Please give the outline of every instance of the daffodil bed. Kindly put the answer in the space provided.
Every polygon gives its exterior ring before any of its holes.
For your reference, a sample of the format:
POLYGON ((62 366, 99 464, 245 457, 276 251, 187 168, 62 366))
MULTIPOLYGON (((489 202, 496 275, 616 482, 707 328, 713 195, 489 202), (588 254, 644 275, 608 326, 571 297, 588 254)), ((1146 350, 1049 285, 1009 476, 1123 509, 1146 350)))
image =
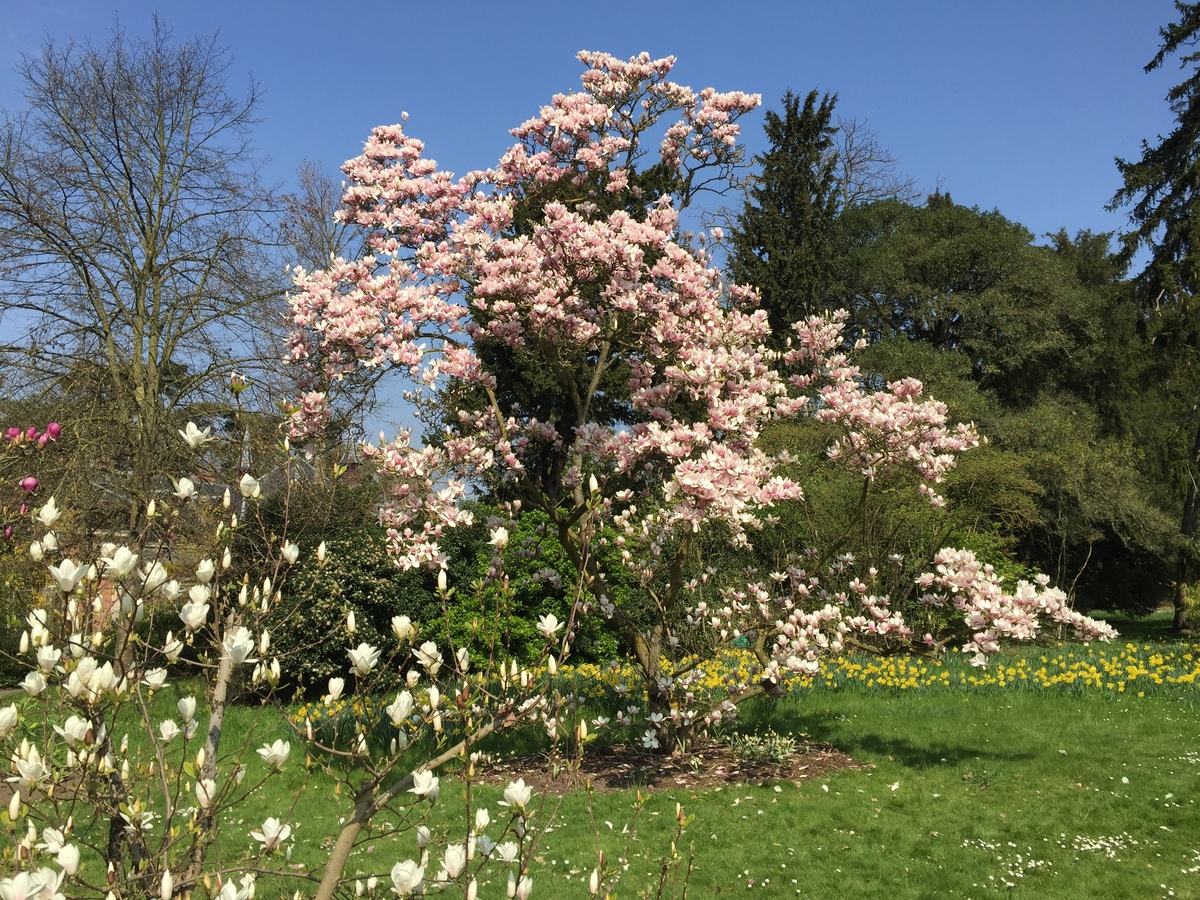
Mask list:
MULTIPOLYGON (((878 656, 851 654, 822 660, 820 673, 813 678, 795 677, 783 684, 788 693, 830 690, 907 692, 1003 690, 1060 692, 1101 696, 1129 694, 1138 697, 1193 688, 1200 677, 1200 643, 1182 642, 1176 644, 1119 642, 1085 645, 1062 643, 1046 646, 1012 648, 985 668, 972 667, 967 656, 953 651, 940 658, 906 655, 878 656)), ((607 665, 560 666, 556 680, 560 689, 609 712, 645 702, 645 693, 632 664, 615 662, 607 665)), ((300 727, 308 720, 318 732, 331 723, 348 718, 386 720, 383 710, 390 698, 355 698, 301 704, 289 716, 300 727)), ((704 676, 699 686, 717 697, 730 674, 745 674, 753 663, 749 651, 731 650, 700 665, 704 676)), ((671 672, 671 662, 663 660, 664 671, 671 672)))

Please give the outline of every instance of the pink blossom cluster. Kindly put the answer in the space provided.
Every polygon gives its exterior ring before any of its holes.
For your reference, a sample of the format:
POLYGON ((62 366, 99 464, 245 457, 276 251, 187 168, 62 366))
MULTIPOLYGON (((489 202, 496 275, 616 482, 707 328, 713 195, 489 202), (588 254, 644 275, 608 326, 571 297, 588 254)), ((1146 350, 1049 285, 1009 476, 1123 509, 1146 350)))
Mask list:
POLYGON ((1116 636, 1115 630, 1106 623, 1083 615, 1069 607, 1064 591, 1049 585, 1049 577, 1040 574, 1034 583, 1021 580, 1012 593, 1007 593, 991 565, 981 564, 971 551, 944 548, 934 558, 934 571, 923 573, 918 579, 918 585, 926 591, 921 600, 928 605, 952 607, 961 614, 971 637, 962 647, 963 651, 975 654, 975 663, 983 665, 987 656, 999 650, 999 642, 1004 639, 1025 641, 1034 639, 1043 627, 1043 620, 1072 629, 1074 638, 1081 641, 1110 640, 1116 636))
POLYGON ((884 390, 867 391, 860 369, 851 363, 843 347, 843 334, 833 325, 845 317, 814 317, 794 325, 799 343, 784 356, 790 363, 814 363, 813 368, 792 378, 793 385, 806 388, 817 385, 818 404, 816 418, 837 425, 840 433, 829 449, 829 458, 842 459, 872 481, 903 467, 913 469, 922 481, 918 489, 935 506, 944 505, 944 500, 934 489, 954 463, 957 454, 977 446, 982 442, 973 424, 950 425, 945 404, 922 398, 923 386, 917 379, 906 378, 888 384, 884 390))
POLYGON ((4 434, 4 440, 11 448, 25 445, 35 445, 39 447, 45 447, 48 442, 56 441, 61 433, 61 426, 56 422, 51 422, 40 432, 34 425, 24 430, 14 427, 9 428, 4 434))

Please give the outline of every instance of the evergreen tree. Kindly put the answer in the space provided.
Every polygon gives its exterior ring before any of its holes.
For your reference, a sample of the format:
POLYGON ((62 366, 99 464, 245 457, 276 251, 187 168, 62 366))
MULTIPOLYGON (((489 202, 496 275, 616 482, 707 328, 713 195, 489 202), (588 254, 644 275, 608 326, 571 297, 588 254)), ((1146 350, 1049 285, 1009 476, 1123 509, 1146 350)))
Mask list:
POLYGON ((1160 68, 1169 57, 1178 54, 1180 67, 1191 74, 1169 91, 1166 98, 1176 118, 1174 129, 1154 146, 1143 140, 1141 159, 1134 161, 1116 160, 1125 183, 1110 202, 1110 210, 1128 206, 1134 230, 1123 236, 1122 258, 1128 262, 1143 247, 1151 252, 1150 262, 1136 280, 1146 313, 1146 328, 1156 352, 1159 394, 1166 403, 1156 418, 1167 427, 1157 438, 1175 449, 1166 474, 1178 487, 1183 499, 1179 514, 1182 543, 1177 562, 1175 609, 1175 630, 1186 628, 1185 591, 1200 573, 1200 555, 1195 544, 1200 516, 1200 416, 1195 408, 1197 348, 1200 344, 1200 321, 1195 302, 1200 265, 1200 134, 1200 52, 1193 49, 1200 38, 1200 3, 1175 3, 1180 19, 1161 29, 1162 46, 1145 68, 1148 73, 1160 68))
POLYGON ((784 96, 782 112, 767 111, 764 129, 770 142, 770 150, 754 159, 761 167, 733 233, 730 272, 733 281, 757 286, 776 340, 786 340, 791 322, 824 308, 832 264, 832 239, 838 208, 839 192, 834 144, 837 128, 830 122, 837 97, 811 90, 803 102, 789 90, 784 96))

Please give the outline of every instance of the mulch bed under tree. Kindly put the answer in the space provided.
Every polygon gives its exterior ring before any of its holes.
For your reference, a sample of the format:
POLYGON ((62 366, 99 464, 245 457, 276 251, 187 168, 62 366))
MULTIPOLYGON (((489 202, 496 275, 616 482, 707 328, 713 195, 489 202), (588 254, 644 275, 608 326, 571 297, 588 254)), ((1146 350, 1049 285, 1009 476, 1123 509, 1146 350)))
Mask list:
POLYGON ((502 785, 521 777, 537 792, 558 795, 590 786, 600 792, 638 788, 645 791, 672 789, 705 790, 750 783, 765 784, 788 781, 795 783, 822 778, 836 771, 869 769, 869 764, 860 763, 826 743, 803 743, 784 762, 750 762, 724 744, 714 743, 692 754, 664 755, 626 744, 588 747, 581 759, 555 762, 543 754, 538 755, 488 760, 478 771, 483 778, 502 785))

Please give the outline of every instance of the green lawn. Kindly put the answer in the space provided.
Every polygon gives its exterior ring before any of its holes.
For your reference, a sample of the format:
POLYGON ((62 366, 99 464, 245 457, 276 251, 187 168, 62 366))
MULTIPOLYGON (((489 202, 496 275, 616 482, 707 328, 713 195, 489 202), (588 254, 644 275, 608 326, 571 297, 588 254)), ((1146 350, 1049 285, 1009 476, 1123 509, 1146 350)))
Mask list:
MULTIPOLYGON (((772 729, 830 743, 871 768, 843 771, 817 781, 729 787, 705 792, 661 791, 640 796, 634 791, 545 799, 537 818, 551 827, 535 851, 534 898, 583 897, 600 846, 614 872, 623 856, 627 864, 615 896, 632 898, 656 883, 677 826, 676 802, 691 816, 678 845, 681 859, 692 858, 687 896, 701 898, 758 892, 762 897, 861 898, 984 897, 1006 892, 1031 898, 1200 897, 1200 703, 1194 683, 1168 683, 1142 693, 1081 685, 938 685, 909 689, 844 679, 743 708, 739 729, 772 729)), ((318 871, 327 854, 327 841, 351 803, 320 768, 306 769, 299 743, 293 737, 293 755, 281 774, 254 788, 263 768, 251 750, 246 801, 222 821, 222 852, 232 859, 253 845, 248 833, 271 814, 293 825, 292 871, 318 871)), ((419 855, 407 817, 427 812, 425 805, 383 813, 350 859, 350 877, 380 876, 379 897, 391 886, 387 874, 395 861, 419 855)), ((252 729, 251 748, 290 732, 275 710, 241 708, 230 710, 223 742, 229 748, 252 729)), ((464 835, 462 782, 445 772, 441 797, 430 818, 435 848, 464 835)), ((492 813, 488 834, 499 841, 508 818, 499 789, 475 785, 472 800, 492 813)), ((256 892, 259 900, 312 892, 313 881, 262 879, 256 892)), ((1006 660, 1035 666, 1043 653, 1088 654, 1069 645, 1059 650, 1025 649, 1006 660)), ((179 689, 169 688, 156 697, 153 721, 172 714, 179 689)), ((502 878, 482 887, 479 897, 503 897, 505 869, 493 862, 483 868, 502 878)), ((1164 643, 1151 645, 1178 661, 1195 647, 1164 643)), ((679 896, 685 872, 681 870, 663 896, 679 896)), ((428 869, 432 877, 441 858, 438 848, 428 869)))

